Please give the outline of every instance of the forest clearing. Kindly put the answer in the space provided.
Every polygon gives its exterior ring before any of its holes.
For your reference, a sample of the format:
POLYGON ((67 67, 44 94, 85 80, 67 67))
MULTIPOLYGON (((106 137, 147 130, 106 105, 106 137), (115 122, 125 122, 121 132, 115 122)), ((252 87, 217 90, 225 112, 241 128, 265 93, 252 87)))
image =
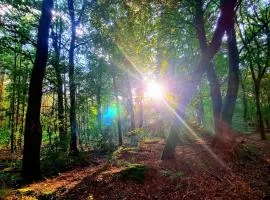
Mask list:
POLYGON ((124 200, 157 199, 162 200, 195 199, 236 199, 265 200, 270 199, 270 66, 270 0, 0 0, 0 199, 35 199, 124 200))

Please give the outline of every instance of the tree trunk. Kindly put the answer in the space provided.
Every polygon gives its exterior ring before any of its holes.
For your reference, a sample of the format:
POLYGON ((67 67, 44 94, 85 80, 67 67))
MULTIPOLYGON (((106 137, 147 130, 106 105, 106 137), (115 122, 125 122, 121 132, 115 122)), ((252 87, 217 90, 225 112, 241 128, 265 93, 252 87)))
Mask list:
POLYGON ((133 99, 131 87, 130 82, 130 78, 128 73, 126 73, 126 77, 127 91, 128 108, 130 115, 130 128, 129 128, 131 131, 135 129, 135 119, 134 112, 133 99))
POLYGON ((15 137, 14 133, 15 117, 15 97, 16 83, 17 75, 16 77, 17 69, 17 54, 15 51, 14 61, 13 78, 12 95, 11 101, 10 104, 10 124, 11 128, 10 143, 11 153, 14 153, 14 141, 15 137))
POLYGON ((238 91, 239 83, 239 56, 237 48, 236 37, 234 28, 234 24, 230 24, 232 25, 227 29, 228 44, 229 64, 229 72, 228 76, 229 78, 227 87, 227 91, 223 106, 222 108, 221 119, 218 121, 216 134, 212 144, 216 149, 226 153, 232 153, 236 150, 235 141, 235 135, 231 129, 232 119, 238 91))
POLYGON ((162 153, 161 160, 166 160, 175 158, 174 157, 175 149, 177 144, 179 140, 178 135, 179 129, 176 127, 179 127, 179 121, 177 117, 175 117, 173 121, 174 125, 173 123, 170 132, 170 134, 167 139, 166 142, 165 146, 162 153))
MULTIPOLYGON (((219 81, 213 65, 214 64, 210 63, 208 64, 207 77, 210 84, 210 93, 212 101, 212 105, 214 121, 215 132, 217 133, 219 122, 222 106, 222 98, 221 94, 219 81)), ((205 29, 203 15, 204 17, 203 8, 203 1, 199 0, 196 5, 196 13, 194 22, 197 34, 199 40, 201 55, 205 51, 208 45, 207 42, 205 29)))
POLYGON ((143 127, 144 115, 143 117, 144 109, 143 102, 144 96, 143 92, 142 83, 140 83, 140 85, 138 89, 138 96, 139 100, 138 98, 139 108, 139 128, 142 128, 143 127))
POLYGON ((243 80, 241 76, 240 81, 242 89, 242 93, 243 93, 242 97, 243 109, 244 109, 243 114, 243 118, 246 124, 246 121, 247 123, 249 117, 248 114, 248 105, 246 93, 246 88, 243 81, 243 80))
POLYGON ((97 115, 98 120, 97 118, 98 122, 98 129, 101 130, 102 126, 101 110, 101 86, 98 86, 97 88, 97 92, 96 97, 97 103, 98 117, 97 115))
POLYGON ((0 75, 0 110, 2 107, 3 94, 3 90, 5 75, 5 70, 2 70, 1 68, 0 75))
POLYGON ((53 44, 54 52, 55 53, 53 66, 55 70, 56 76, 57 86, 56 84, 57 90, 57 98, 58 114, 59 126, 58 126, 60 138, 60 141, 65 143, 66 135, 68 133, 66 133, 64 125, 65 121, 64 109, 63 94, 63 82, 61 74, 60 63, 60 49, 62 32, 63 26, 61 20, 60 22, 60 28, 59 33, 52 31, 53 44))
MULTIPOLYGON (((234 8, 236 4, 236 0, 222 0, 220 8, 221 12, 212 40, 210 44, 203 53, 199 62, 197 66, 190 76, 191 78, 184 83, 181 87, 182 90, 180 96, 182 97, 180 102, 178 102, 178 107, 176 111, 179 114, 184 113, 187 106, 191 101, 194 94, 195 94, 197 86, 199 83, 205 71, 207 71, 208 64, 212 59, 215 55, 220 47, 221 46, 222 38, 225 32, 230 25, 233 24, 234 12, 234 8)), ((173 140, 174 136, 173 130, 170 133, 167 139, 166 143, 169 143, 169 141, 173 140)), ((176 126, 177 122, 180 123, 176 115, 174 122, 171 126, 176 126)), ((168 150, 164 149, 164 155, 173 153, 171 152, 165 152, 168 150)), ((162 156, 162 159, 167 159, 167 156, 162 156)), ((174 129, 177 130, 177 128, 174 129)), ((169 150, 172 151, 172 149, 169 150)))
POLYGON ((0 124, 3 128, 5 125, 5 119, 3 107, 3 89, 5 77, 5 71, 6 70, 2 69, 0 71, 0 124))
POLYGON ((78 154, 78 149, 77 145, 78 141, 78 132, 76 118, 76 100, 75 98, 76 92, 74 73, 74 53, 75 49, 76 31, 75 13, 74 8, 74 4, 73 0, 68 0, 68 5, 70 18, 71 24, 71 39, 69 53, 69 77, 70 97, 70 115, 71 135, 71 139, 70 150, 72 154, 78 154))
MULTIPOLYGON (((19 136, 18 142, 18 146, 21 150, 22 147, 21 145, 22 141, 22 138, 24 126, 25 105, 26 101, 27 90, 26 86, 23 86, 23 92, 22 99, 23 97, 22 104, 22 111, 21 124, 19 136)), ((23 76, 23 83, 27 82, 27 78, 28 80, 27 75, 25 79, 23 76)))
POLYGON ((39 23, 38 32, 38 37, 36 53, 35 60, 32 71, 29 89, 28 107, 27 108, 25 127, 24 138, 24 145, 22 165, 22 172, 23 178, 27 181, 31 181, 35 180, 40 179, 40 151, 42 135, 42 130, 40 122, 40 113, 42 94, 42 82, 44 77, 45 71, 48 55, 48 43, 49 31, 52 15, 51 11, 53 6, 53 0, 43 0, 42 7, 42 11, 39 23))
POLYGON ((227 123, 230 127, 231 126, 234 109, 236 102, 239 85, 239 55, 237 47, 236 35, 235 33, 234 24, 232 24, 232 26, 227 29, 228 44, 229 64, 229 77, 226 96, 225 99, 222 111, 222 120, 227 123))
POLYGON ((64 114, 65 118, 64 123, 64 128, 66 134, 68 131, 68 120, 67 122, 68 116, 68 105, 67 92, 67 88, 66 83, 67 85, 66 76, 64 73, 62 81, 63 79, 64 81, 64 112, 65 110, 64 114))
POLYGON ((122 138, 122 128, 121 124, 120 109, 119 102, 118 93, 118 89, 116 84, 115 75, 115 66, 112 66, 113 70, 112 75, 113 81, 113 85, 115 97, 116 103, 117 114, 118 136, 119 142, 119 146, 122 146, 123 143, 122 138))
POLYGON ((262 140, 266 140, 266 136, 264 128, 264 124, 263 117, 261 110, 260 101, 260 81, 258 81, 254 84, 255 96, 256 109, 257 115, 257 126, 260 133, 261 137, 262 140))
POLYGON ((199 88, 199 103, 197 109, 197 113, 198 117, 197 115, 197 120, 200 125, 204 125, 204 106, 202 92, 200 86, 199 88))

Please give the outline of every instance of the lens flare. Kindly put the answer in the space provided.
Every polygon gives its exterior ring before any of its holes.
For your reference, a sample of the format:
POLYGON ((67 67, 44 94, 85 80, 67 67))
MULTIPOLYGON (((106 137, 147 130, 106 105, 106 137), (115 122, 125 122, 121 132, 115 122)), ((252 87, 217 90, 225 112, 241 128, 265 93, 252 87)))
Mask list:
POLYGON ((162 99, 163 97, 163 89, 161 85, 156 82, 152 80, 150 82, 149 80, 146 84, 145 96, 146 96, 150 98, 157 99, 162 99))

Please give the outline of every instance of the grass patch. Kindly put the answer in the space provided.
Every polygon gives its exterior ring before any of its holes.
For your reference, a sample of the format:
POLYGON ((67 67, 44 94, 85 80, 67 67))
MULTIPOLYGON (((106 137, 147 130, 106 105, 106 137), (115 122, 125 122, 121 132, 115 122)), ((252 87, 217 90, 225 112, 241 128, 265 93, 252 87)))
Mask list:
POLYGON ((128 180, 133 180, 142 183, 144 181, 145 177, 145 175, 147 168, 145 165, 141 164, 129 164, 126 168, 122 169, 119 173, 121 179, 128 180))

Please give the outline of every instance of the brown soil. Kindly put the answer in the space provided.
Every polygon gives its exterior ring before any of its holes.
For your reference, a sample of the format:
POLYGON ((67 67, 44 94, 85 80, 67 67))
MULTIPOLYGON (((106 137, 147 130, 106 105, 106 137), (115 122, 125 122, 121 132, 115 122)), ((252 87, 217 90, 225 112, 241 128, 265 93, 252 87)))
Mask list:
POLYGON ((270 141, 261 141, 257 135, 239 137, 237 140, 244 150, 242 155, 238 159, 224 162, 208 148, 210 143, 201 139, 193 143, 179 144, 176 150, 176 159, 167 161, 161 161, 160 158, 164 145, 164 140, 149 141, 140 145, 139 149, 127 149, 120 152, 116 157, 109 161, 103 160, 98 161, 99 165, 95 164, 60 174, 56 177, 32 184, 18 190, 13 190, 5 199, 70 199, 121 200, 151 200, 158 199, 163 200, 198 199, 270 199, 270 141), (131 180, 120 179, 119 174, 127 162, 144 164, 147 168, 144 182, 139 182, 131 180))

